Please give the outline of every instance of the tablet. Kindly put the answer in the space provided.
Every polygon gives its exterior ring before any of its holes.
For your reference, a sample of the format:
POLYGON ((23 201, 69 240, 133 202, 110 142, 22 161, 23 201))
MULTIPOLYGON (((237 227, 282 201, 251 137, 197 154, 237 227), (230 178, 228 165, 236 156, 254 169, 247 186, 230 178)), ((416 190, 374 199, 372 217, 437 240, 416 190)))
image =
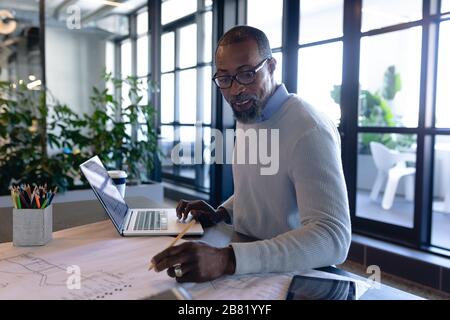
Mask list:
POLYGON ((293 278, 289 287, 286 300, 356 300, 356 293, 355 282, 351 281, 332 279, 328 279, 296 275, 293 278))

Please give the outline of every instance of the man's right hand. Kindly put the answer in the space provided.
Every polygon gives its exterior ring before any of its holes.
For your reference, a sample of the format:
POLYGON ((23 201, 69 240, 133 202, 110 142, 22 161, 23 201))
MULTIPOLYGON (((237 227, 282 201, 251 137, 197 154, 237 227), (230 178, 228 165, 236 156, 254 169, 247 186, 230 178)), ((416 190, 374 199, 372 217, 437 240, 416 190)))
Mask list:
POLYGON ((200 222, 203 227, 210 227, 218 223, 223 220, 227 219, 228 215, 227 211, 221 207, 217 210, 216 210, 206 202, 201 200, 193 201, 180 200, 177 206, 176 211, 178 219, 184 221, 187 217, 190 212, 193 218, 200 222))

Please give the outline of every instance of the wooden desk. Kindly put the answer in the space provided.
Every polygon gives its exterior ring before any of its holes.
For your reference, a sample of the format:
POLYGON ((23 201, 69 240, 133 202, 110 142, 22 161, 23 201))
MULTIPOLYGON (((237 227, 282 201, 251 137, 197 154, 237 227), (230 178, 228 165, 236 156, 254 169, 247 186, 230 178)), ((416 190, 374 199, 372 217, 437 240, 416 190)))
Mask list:
MULTIPOLYGON (((41 247, 15 247, 9 242, 0 245, 0 299, 141 299, 160 291, 178 285, 175 281, 167 276, 165 272, 157 273, 147 271, 149 259, 155 254, 163 249, 171 241, 171 237, 143 237, 125 238, 120 236, 110 221, 107 220, 54 232, 54 238, 48 245, 41 247), (69 281, 74 274, 74 266, 80 268, 81 289, 68 288, 69 281)), ((56 217, 70 217, 72 223, 76 223, 76 216, 84 217, 88 213, 93 217, 102 217, 102 208, 94 205, 90 200, 85 202, 61 204, 54 208, 56 217)), ((209 243, 215 246, 225 246, 231 241, 249 241, 250 239, 234 233, 230 225, 220 224, 216 227, 207 229, 203 237, 191 238, 209 243)), ((421 299, 417 296, 383 285, 380 289, 370 289, 360 299, 421 299)), ((145 198, 127 199, 131 207, 159 207, 161 206, 145 198)), ((286 289, 282 286, 255 298, 283 299, 286 289)), ((260 275, 267 285, 271 280, 283 279, 288 286, 289 276, 281 274, 260 275)), ((204 293, 193 297, 205 297, 204 292, 210 289, 207 284, 190 284, 186 289, 204 293)), ((361 280, 362 278, 335 268, 327 267, 324 271, 340 274, 361 280)), ((233 277, 215 280, 215 285, 221 285, 223 289, 232 281, 233 277)), ((223 290, 220 296, 226 299, 234 299, 236 295, 228 295, 223 290)), ((254 276, 239 276, 240 281, 254 276)), ((239 293, 239 289, 234 288, 234 294, 239 293)))

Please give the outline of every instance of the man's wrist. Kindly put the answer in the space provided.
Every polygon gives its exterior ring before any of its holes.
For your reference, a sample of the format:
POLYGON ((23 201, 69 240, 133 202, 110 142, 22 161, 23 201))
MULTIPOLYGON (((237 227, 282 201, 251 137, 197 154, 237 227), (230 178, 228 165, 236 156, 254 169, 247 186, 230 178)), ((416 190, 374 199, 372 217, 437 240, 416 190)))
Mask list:
POLYGON ((230 223, 230 216, 227 210, 223 207, 218 207, 220 208, 217 208, 216 212, 220 218, 219 218, 220 220, 218 221, 225 221, 226 223, 230 223))
POLYGON ((225 254, 226 260, 225 274, 227 275, 231 275, 235 273, 236 264, 234 251, 232 247, 233 246, 229 246, 225 248, 223 248, 225 254))

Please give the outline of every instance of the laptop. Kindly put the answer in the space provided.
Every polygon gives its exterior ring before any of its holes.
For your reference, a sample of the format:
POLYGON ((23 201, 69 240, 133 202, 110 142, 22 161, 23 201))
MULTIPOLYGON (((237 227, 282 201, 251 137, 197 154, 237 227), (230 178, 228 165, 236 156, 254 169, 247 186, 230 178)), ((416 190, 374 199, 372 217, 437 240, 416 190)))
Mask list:
MULTIPOLYGON (((81 164, 80 169, 88 181, 94 193, 102 205, 120 235, 125 236, 146 236, 169 235, 177 235, 185 228, 185 223, 181 223, 177 218, 175 208, 168 209, 162 208, 151 208, 133 209, 129 208, 124 199, 106 170, 98 156, 94 157, 81 164)), ((186 233, 186 235, 202 235, 204 231, 200 223, 195 223, 186 233)))

